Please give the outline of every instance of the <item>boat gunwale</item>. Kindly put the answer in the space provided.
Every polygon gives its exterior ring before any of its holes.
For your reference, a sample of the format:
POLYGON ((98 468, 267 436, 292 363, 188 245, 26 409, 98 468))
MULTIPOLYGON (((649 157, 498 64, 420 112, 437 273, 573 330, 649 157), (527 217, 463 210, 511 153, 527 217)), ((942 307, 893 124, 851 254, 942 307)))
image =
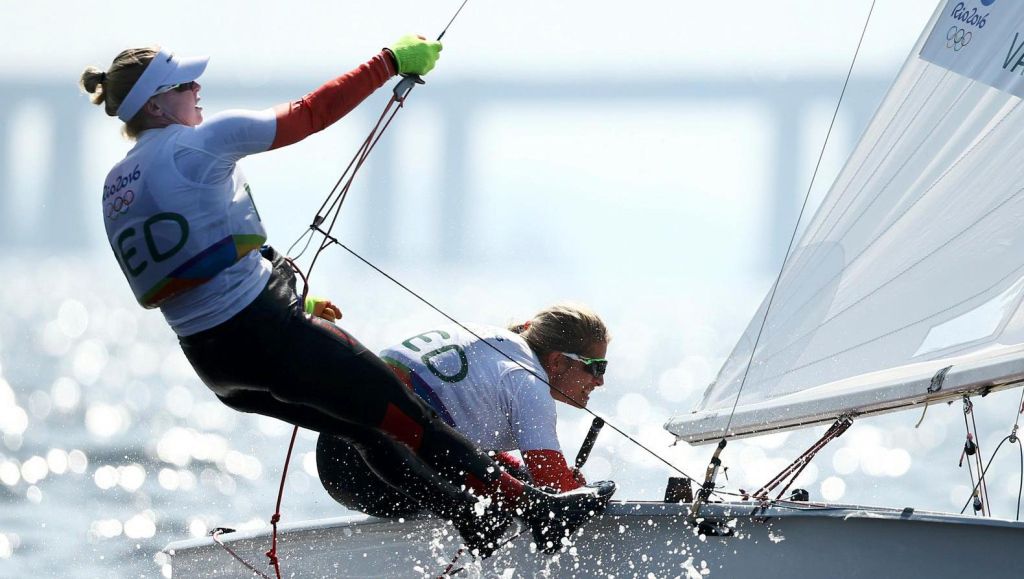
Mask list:
MULTIPOLYGON (((813 517, 882 520, 903 520, 910 522, 947 524, 1024 529, 1024 522, 1004 519, 919 510, 831 503, 784 501, 774 501, 763 507, 754 502, 728 502, 708 503, 702 506, 702 519, 725 520, 744 518, 756 520, 813 517)), ((384 519, 362 514, 348 515, 279 525, 279 539, 292 533, 306 533, 357 528, 367 525, 394 524, 401 525, 432 520, 431 516, 414 516, 402 520, 384 519)), ((600 516, 613 518, 632 517, 690 517, 690 503, 668 503, 657 501, 613 501, 600 516)), ((161 550, 175 557, 176 552, 208 548, 217 544, 210 535, 171 542, 161 550)), ((271 529, 267 527, 220 534, 219 539, 225 544, 262 538, 270 540, 271 529)))

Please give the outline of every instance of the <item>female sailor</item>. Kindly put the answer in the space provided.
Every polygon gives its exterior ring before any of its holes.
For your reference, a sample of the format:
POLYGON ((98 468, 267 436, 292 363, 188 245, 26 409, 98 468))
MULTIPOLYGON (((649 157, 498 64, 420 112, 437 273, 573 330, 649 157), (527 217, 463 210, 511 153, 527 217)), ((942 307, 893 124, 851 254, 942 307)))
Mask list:
POLYGON ((246 156, 293 144, 339 120, 396 73, 425 75, 434 67, 442 45, 409 34, 350 72, 329 81, 302 98, 261 111, 231 110, 204 119, 197 80, 206 68, 208 58, 183 58, 166 49, 138 48, 121 51, 107 71, 89 66, 81 76, 81 85, 107 113, 124 121, 124 133, 136 143, 109 173, 103 187, 103 219, 112 250, 140 305, 160 308, 201 380, 228 406, 244 412, 256 412, 314 430, 345 436, 378 476, 456 525, 466 545, 486 557, 515 513, 523 516, 538 536, 554 544, 604 507, 615 486, 607 484, 556 495, 538 490, 501 471, 489 457, 447 424, 397 379, 388 366, 336 324, 306 314, 296 292, 293 267, 269 246, 239 161, 246 156), (475 509, 480 496, 489 498, 484 517, 475 509))
MULTIPOLYGON (((586 307, 565 304, 548 307, 526 322, 507 329, 481 325, 446 325, 415 335, 381 352, 381 357, 407 386, 434 409, 446 423, 460 431, 481 448, 493 452, 506 470, 536 485, 564 492, 576 489, 586 484, 581 472, 567 464, 557 436, 555 400, 579 408, 585 408, 594 389, 603 385, 609 333, 601 319, 586 307), (519 451, 524 459, 522 464, 508 451, 519 451)), ((380 484, 360 455, 341 437, 323 432, 317 444, 317 463, 320 479, 331 496, 348 507, 378 516, 393 517, 406 516, 422 508, 402 492, 380 484)), ((327 308, 324 315, 333 317, 336 313, 327 308)))

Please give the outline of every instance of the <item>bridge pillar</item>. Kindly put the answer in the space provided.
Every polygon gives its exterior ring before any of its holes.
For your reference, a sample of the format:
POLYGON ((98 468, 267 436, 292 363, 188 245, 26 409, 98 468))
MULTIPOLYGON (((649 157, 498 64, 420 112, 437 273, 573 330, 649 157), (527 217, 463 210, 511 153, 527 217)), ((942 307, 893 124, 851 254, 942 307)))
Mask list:
POLYGON ((771 110, 774 127, 774 161, 773 165, 771 219, 765 221, 766 233, 765 254, 759 261, 775 272, 780 268, 795 226, 809 176, 802 183, 800 172, 800 155, 801 109, 803 103, 780 99, 772 102, 771 110))
POLYGON ((437 207, 436 219, 439 225, 440 236, 436 249, 439 258, 450 263, 477 256, 477 252, 470 248, 466 248, 466 229, 472 229, 473 224, 469 223, 471 198, 467 170, 472 154, 468 147, 469 133, 473 115, 473 105, 464 98, 466 91, 455 91, 444 103, 442 110, 442 124, 444 131, 442 138, 442 168, 439 187, 441 200, 437 207))
POLYGON ((53 131, 49 158, 40 177, 41 210, 26 237, 29 242, 40 247, 74 252, 88 247, 86 220, 91 216, 99 216, 99 208, 89 212, 84 199, 91 193, 100 190, 100 184, 83 183, 85 172, 81 145, 83 141, 82 137, 83 117, 79 96, 75 90, 53 92, 43 103, 52 119, 51 127, 53 131))

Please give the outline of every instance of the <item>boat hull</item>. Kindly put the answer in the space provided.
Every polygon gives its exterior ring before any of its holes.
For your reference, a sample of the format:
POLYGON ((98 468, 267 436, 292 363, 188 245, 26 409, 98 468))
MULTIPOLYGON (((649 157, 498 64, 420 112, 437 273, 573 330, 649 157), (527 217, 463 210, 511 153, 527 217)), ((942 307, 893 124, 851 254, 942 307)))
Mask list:
MULTIPOLYGON (((620 501, 585 526, 572 548, 555 555, 539 554, 531 544, 529 531, 523 532, 483 562, 463 553, 455 563, 456 577, 711 577, 804 578, 957 577, 961 576, 1020 577, 1024 566, 1018 560, 1024 540, 1024 523, 903 510, 801 503, 789 503, 756 510, 751 503, 719 503, 706 506, 702 513, 705 533, 717 526, 727 526, 730 536, 702 534, 688 517, 688 505, 620 501)), ((362 516, 283 526, 279 534, 278 552, 284 577, 440 577, 460 548, 453 527, 433 518, 392 521, 362 516)), ((168 546, 174 577, 254 577, 251 571, 210 538, 177 542, 168 546)), ((269 577, 275 575, 264 553, 271 542, 268 531, 221 534, 222 543, 269 577)), ((523 529, 513 528, 505 536, 510 537, 523 529)))

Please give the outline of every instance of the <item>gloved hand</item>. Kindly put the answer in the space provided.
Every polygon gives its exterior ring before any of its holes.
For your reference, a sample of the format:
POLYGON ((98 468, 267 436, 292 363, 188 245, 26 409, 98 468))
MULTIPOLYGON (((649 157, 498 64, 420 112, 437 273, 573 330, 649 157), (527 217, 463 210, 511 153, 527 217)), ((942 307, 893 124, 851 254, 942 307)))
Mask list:
POLYGON ((342 316, 340 309, 327 299, 315 296, 307 296, 305 300, 304 307, 305 312, 324 319, 332 323, 341 318, 342 316))
POLYGON ((436 41, 428 41, 422 36, 409 34, 402 37, 387 49, 394 57, 399 74, 424 75, 433 69, 442 49, 441 43, 436 41))

